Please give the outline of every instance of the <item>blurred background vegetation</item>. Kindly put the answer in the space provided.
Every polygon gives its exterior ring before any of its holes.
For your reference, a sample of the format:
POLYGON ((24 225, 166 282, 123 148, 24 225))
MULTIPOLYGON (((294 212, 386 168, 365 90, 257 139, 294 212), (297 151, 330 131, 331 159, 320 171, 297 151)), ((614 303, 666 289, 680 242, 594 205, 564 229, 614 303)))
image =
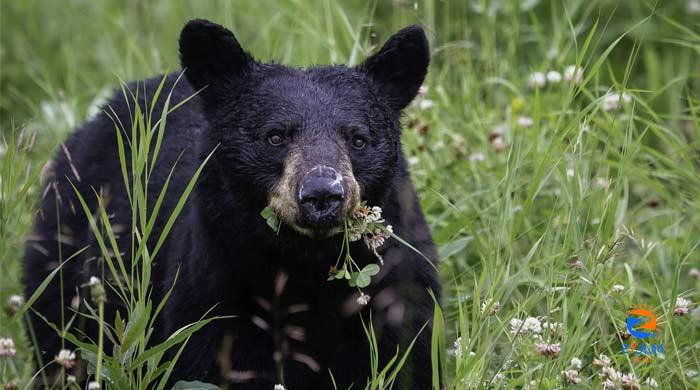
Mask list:
MULTIPOLYGON (((74 127, 96 112, 120 80, 137 80, 179 69, 177 38, 184 22, 195 17, 207 18, 231 28, 244 46, 259 60, 302 66, 325 63, 357 64, 397 28, 420 22, 428 32, 433 54, 426 94, 406 113, 404 146, 420 196, 443 259, 444 305, 448 344, 461 335, 463 353, 452 351, 447 375, 451 386, 491 383, 501 373, 512 387, 533 382, 544 388, 558 386, 572 356, 584 359, 587 383, 598 386, 602 380, 589 363, 602 352, 615 358, 618 369, 653 378, 664 386, 698 387, 700 320, 672 316, 678 295, 697 301, 698 278, 692 276, 700 261, 700 0, 632 1, 590 0, 358 1, 314 0, 182 1, 1 0, 0 5, 0 125, 3 137, 2 197, 0 207, 0 299, 19 292, 21 248, 30 227, 33 209, 41 191, 37 176, 54 149, 74 127), (626 307, 646 302, 661 309, 666 325, 667 358, 650 365, 636 365, 619 352, 626 307), (565 324, 567 337, 562 340, 562 355, 555 359, 543 359, 510 337, 509 319, 533 316, 565 324), (575 63, 584 69, 583 84, 557 82, 536 89, 527 83, 532 72, 560 71, 575 63), (632 101, 616 111, 600 108, 607 92, 625 92, 632 101), (491 317, 479 310, 484 302, 499 302, 500 314, 491 317), (626 287, 619 295, 610 293, 613 284, 626 287)), ((0 328, 2 332, 24 341, 20 328, 0 328)), ((23 357, 28 357, 26 342, 18 342, 23 357)))

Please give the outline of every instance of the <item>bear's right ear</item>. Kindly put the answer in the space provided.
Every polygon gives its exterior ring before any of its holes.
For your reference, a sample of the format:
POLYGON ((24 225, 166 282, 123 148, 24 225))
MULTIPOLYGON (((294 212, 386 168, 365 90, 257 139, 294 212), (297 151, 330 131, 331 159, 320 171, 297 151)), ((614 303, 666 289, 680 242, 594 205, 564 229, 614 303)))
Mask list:
POLYGON ((430 60, 429 46, 424 31, 420 26, 415 25, 404 28, 392 36, 377 53, 367 59, 359 68, 371 76, 374 81, 375 87, 394 110, 399 111, 403 109, 413 100, 425 78, 430 60))
POLYGON ((207 86, 203 92, 204 96, 210 95, 222 84, 238 77, 243 74, 254 62, 253 58, 247 53, 242 48, 231 31, 222 26, 203 19, 196 19, 188 22, 182 30, 179 40, 180 59, 187 79, 197 91, 207 86))

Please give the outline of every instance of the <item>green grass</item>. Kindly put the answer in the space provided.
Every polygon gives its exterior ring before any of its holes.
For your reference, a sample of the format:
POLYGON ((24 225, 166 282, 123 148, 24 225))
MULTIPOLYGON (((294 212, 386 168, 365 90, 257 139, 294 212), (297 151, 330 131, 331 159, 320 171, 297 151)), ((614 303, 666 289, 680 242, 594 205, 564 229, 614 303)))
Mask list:
MULTIPOLYGON (((40 170, 72 128, 89 117, 120 80, 136 80, 179 69, 176 38, 186 19, 202 16, 227 25, 256 58, 301 66, 328 62, 357 64, 393 31, 412 22, 425 24, 434 53, 425 95, 406 112, 403 142, 421 202, 442 256, 441 271, 444 289, 435 340, 435 361, 444 360, 447 388, 502 387, 560 388, 567 385, 562 374, 574 356, 583 360, 579 387, 601 388, 600 368, 592 363, 601 353, 609 356, 618 371, 656 380, 661 388, 697 388, 700 384, 700 314, 697 309, 699 279, 689 273, 700 265, 700 17, 688 11, 691 1, 474 1, 367 2, 363 1, 259 0, 255 2, 113 1, 1 1, 0 5, 0 123, 3 138, 0 147, 0 304, 20 291, 22 249, 41 193, 40 170), (665 354, 639 364, 620 352, 627 308, 647 303, 660 314, 665 354), (512 336, 510 320, 530 317, 563 324, 558 331, 543 330, 542 339, 561 344, 558 357, 545 357, 538 354, 533 336, 512 336), (584 68, 582 84, 562 82, 532 89, 527 83, 533 71, 562 70, 573 63, 584 68), (631 100, 616 111, 603 111, 603 96, 610 91, 629 94, 631 100), (672 315, 679 295, 695 303, 686 316, 672 315), (530 127, 517 124, 521 116, 533 119, 530 127), (461 336, 461 350, 451 346, 461 336)), ((0 313, 0 337, 12 337, 18 350, 15 358, 0 358, 0 384, 16 379, 22 387, 39 369, 31 364, 30 337, 6 313, 0 313)), ((133 309, 146 299, 140 290, 133 309)))

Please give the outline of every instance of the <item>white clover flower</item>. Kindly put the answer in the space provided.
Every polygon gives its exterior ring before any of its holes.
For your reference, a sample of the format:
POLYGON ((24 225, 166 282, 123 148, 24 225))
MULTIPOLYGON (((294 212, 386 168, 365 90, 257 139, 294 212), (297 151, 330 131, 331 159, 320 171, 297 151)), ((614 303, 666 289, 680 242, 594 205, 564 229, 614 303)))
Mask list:
POLYGON ((419 108, 422 110, 427 110, 433 107, 434 106, 434 102, 432 100, 428 99, 424 99, 419 101, 419 108))
POLYGON ((418 95, 421 96, 425 96, 427 95, 429 90, 428 86, 424 85, 421 85, 418 90, 418 95))
POLYGON ((529 75, 528 80, 528 85, 531 87, 535 88, 539 88, 545 86, 547 81, 546 76, 544 73, 540 72, 534 72, 529 75))
POLYGON ((539 342, 535 344, 536 351, 541 355, 547 357, 551 357, 553 358, 558 356, 561 350, 560 343, 551 343, 539 342))
POLYGON ((689 271, 689 276, 690 276, 696 279, 700 279, 700 270, 699 270, 696 268, 691 268, 689 271))
POLYGON ((389 235, 380 228, 376 228, 370 235, 365 235, 365 243, 369 249, 375 251, 384 244, 389 235))
POLYGON ((686 9, 689 14, 693 14, 695 15, 700 14, 700 0, 688 0, 686 4, 686 9))
POLYGON ((94 286, 100 284, 101 282, 99 278, 95 276, 91 276, 89 280, 89 284, 90 286, 94 286))
POLYGON ((632 101, 632 97, 626 93, 618 94, 620 93, 609 93, 602 97, 602 109, 607 112, 616 111, 620 108, 620 104, 628 104, 632 101))
POLYGON ((570 362, 571 367, 573 367, 577 370, 579 370, 582 368, 582 364, 583 364, 582 360, 577 357, 573 357, 570 362))
POLYGON ((562 78, 562 75, 558 72, 553 70, 548 72, 547 71, 546 77, 547 81, 551 83, 557 83, 561 82, 562 78))
POLYGON ((13 306, 20 307, 25 304, 23 303, 25 302, 23 297, 19 295, 15 294, 12 294, 8 299, 8 305, 13 306))
POLYGON ((75 365, 75 361, 76 357, 75 353, 67 349, 61 349, 54 359, 56 363, 62 366, 67 369, 71 368, 75 365))
POLYGON ((374 222, 381 222, 382 218, 382 210, 381 208, 377 206, 373 206, 365 220, 365 222, 369 223, 374 222))
POLYGON ((689 311, 689 306, 692 304, 691 301, 682 297, 677 297, 675 306, 674 311, 674 315, 678 316, 682 316, 687 314, 689 311))
POLYGON ((420 159, 416 156, 412 156, 408 158, 408 162, 410 166, 412 166, 417 165, 420 161, 420 159))
POLYGON ((281 384, 277 384, 275 385, 273 390, 286 390, 286 388, 281 384))
POLYGON ((649 377, 642 383, 652 388, 658 388, 658 382, 654 379, 651 377, 649 377))
POLYGON ((96 381, 90 381, 88 385, 88 390, 99 390, 101 387, 100 383, 96 381))
POLYGON ((512 318, 509 323, 511 327, 511 333, 514 335, 518 334, 521 330, 523 322, 523 321, 517 318, 512 318))
POLYGON ((359 297, 357 298, 356 302, 361 306, 366 306, 370 301, 371 297, 368 295, 364 293, 361 293, 359 297))
POLYGON ((477 152, 470 154, 469 157, 468 156, 470 162, 475 162, 473 163, 481 162, 485 161, 486 157, 484 153, 480 152, 477 152))
POLYGON ((517 125, 524 128, 528 128, 532 126, 534 123, 533 119, 529 117, 525 116, 519 116, 516 121, 517 125))
POLYGON ((8 337, 6 338, 0 338, 0 357, 13 357, 16 353, 15 345, 13 339, 8 337))
POLYGON ((69 384, 75 384, 77 381, 76 377, 73 375, 67 375, 66 378, 66 382, 69 384))
POLYGON ((621 384, 622 380, 622 373, 618 371, 611 367, 603 366, 599 375, 603 380, 608 381, 613 384, 614 388, 621 384))
POLYGON ((561 371, 564 376, 567 382, 571 384, 578 384, 581 382, 581 378, 578 376, 579 374, 577 370, 570 369, 568 370, 561 371))
POLYGON ((639 383, 638 379, 635 374, 630 372, 631 373, 624 374, 622 375, 621 382, 624 389, 639 389, 639 383))
POLYGON ((698 371, 690 369, 691 370, 686 370, 686 376, 689 378, 693 378, 697 376, 698 376, 698 371))
POLYGON ((500 152, 504 151, 507 147, 507 146, 504 139, 502 135, 497 135, 491 139, 491 143, 492 147, 496 152, 500 152))
POLYGON ((19 295, 14 294, 9 297, 7 301, 7 309, 10 314, 10 315, 14 315, 16 313, 21 309, 25 302, 23 297, 19 295))
POLYGON ((610 358, 603 354, 600 354, 599 357, 594 359, 593 361, 593 365, 594 365, 602 367, 610 367, 612 363, 610 359, 610 358))
POLYGON ((542 333, 542 325, 540 321, 540 320, 535 317, 527 317, 524 322, 523 324, 521 333, 531 333, 538 334, 542 333))
POLYGON ((364 230, 356 227, 353 227, 348 230, 348 237, 349 241, 354 242, 360 240, 362 237, 363 231, 364 230))
POLYGON ((574 65, 570 65, 565 68, 563 77, 565 82, 572 82, 576 84, 580 84, 583 80, 583 69, 574 65))
POLYGON ((623 285, 617 284, 612 287, 613 292, 618 293, 624 292, 625 288, 623 285))

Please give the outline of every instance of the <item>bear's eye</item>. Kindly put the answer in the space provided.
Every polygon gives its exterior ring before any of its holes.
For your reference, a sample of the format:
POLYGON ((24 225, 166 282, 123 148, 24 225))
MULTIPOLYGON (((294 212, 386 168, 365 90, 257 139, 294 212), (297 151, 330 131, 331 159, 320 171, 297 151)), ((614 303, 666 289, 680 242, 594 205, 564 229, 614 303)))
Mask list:
POLYGON ((366 142, 363 138, 359 137, 354 137, 352 140, 352 146, 356 149, 362 149, 366 146, 366 142))
POLYGON ((284 140, 282 136, 278 134, 272 134, 274 135, 270 135, 268 138, 269 143, 274 146, 278 146, 282 144, 284 140))

